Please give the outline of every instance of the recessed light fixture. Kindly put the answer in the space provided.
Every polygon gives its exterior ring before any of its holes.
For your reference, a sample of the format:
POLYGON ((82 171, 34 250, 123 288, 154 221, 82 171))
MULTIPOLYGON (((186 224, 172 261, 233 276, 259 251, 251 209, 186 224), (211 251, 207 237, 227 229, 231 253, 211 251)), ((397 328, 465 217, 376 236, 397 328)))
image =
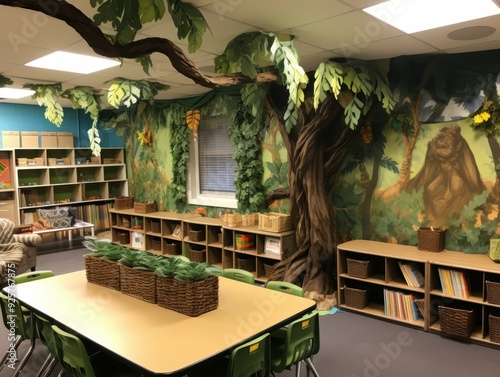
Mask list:
POLYGON ((373 16, 409 34, 440 27, 450 25, 500 14, 500 9, 494 1, 490 0, 398 0, 391 0, 363 9, 363 10, 373 16))
POLYGON ((25 64, 27 66, 76 73, 87 74, 119 65, 121 63, 115 60, 114 60, 78 54, 58 51, 25 64))
POLYGON ((0 88, 0 98, 7 99, 17 99, 27 97, 33 95, 35 92, 32 90, 26 89, 4 88, 0 88))

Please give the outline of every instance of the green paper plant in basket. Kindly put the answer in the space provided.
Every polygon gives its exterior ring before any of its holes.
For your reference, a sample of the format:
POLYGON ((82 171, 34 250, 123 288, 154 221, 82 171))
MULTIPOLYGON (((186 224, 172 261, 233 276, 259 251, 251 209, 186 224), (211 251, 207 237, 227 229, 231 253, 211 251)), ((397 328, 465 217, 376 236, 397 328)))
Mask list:
POLYGON ((123 256, 118 262, 120 265, 120 277, 121 291, 125 294, 132 296, 151 303, 156 303, 156 276, 154 272, 160 262, 162 257, 151 254, 143 251, 128 249, 123 256))
POLYGON ((86 240, 81 243, 92 252, 84 255, 87 281, 120 291, 120 265, 116 262, 122 258, 125 248, 117 245, 106 242, 101 242, 93 240, 86 240))
POLYGON ((157 303, 161 306, 189 316, 194 317, 217 308, 218 306, 218 278, 215 270, 212 270, 208 264, 196 262, 181 262, 173 258, 168 258, 171 260, 170 265, 163 265, 155 270, 157 277, 157 303))

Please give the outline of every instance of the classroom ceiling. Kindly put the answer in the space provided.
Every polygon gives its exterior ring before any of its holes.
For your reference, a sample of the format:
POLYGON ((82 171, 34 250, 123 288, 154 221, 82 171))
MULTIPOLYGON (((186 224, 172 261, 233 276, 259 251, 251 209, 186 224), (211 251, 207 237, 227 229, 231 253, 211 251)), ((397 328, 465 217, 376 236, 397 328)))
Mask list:
MULTIPOLYGON (((378 20, 363 12, 362 8, 376 4, 382 0, 315 0, 308 2, 301 0, 189 0, 203 12, 211 30, 204 37, 201 49, 193 54, 187 54, 187 44, 183 41, 177 42, 176 31, 168 15, 160 22, 146 25, 139 34, 138 38, 154 36, 167 38, 177 43, 205 74, 213 73, 213 58, 222 52, 229 41, 241 33, 258 30, 293 34, 297 36, 296 45, 304 70, 314 70, 320 62, 333 58, 343 57, 366 60, 384 59, 404 55, 427 54, 448 54, 496 49, 500 49, 500 31, 496 30, 500 22, 500 15, 409 35, 378 20)), ((147 77, 140 65, 127 59, 121 66, 86 75, 26 67, 25 63, 58 50, 90 55, 94 53, 76 32, 63 22, 35 12, 0 5, 0 74, 15 80, 12 87, 21 88, 24 83, 62 83, 64 89, 80 85, 89 85, 96 88, 107 89, 106 81, 115 77, 125 77, 131 79, 149 79, 169 85, 169 90, 160 92, 158 98, 181 98, 205 92, 209 89, 200 86, 175 71, 166 57, 157 53, 152 56, 154 66, 147 77)), ((78 7, 91 18, 95 11, 87 1, 67 1, 78 7)), ((31 98, 16 100, 0 99, 5 102, 36 104, 31 98)))

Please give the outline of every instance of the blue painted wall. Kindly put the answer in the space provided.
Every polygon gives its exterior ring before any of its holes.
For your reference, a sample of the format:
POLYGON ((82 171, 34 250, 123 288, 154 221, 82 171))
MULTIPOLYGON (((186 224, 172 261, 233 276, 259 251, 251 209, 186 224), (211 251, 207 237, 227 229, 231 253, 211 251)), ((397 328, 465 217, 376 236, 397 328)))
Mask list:
MULTIPOLYGON (((0 103, 0 131, 22 131, 41 132, 72 132, 74 136, 74 147, 89 147, 90 143, 86 132, 90 129, 92 122, 89 116, 82 110, 77 110, 70 108, 64 108, 64 119, 62 125, 58 127, 45 119, 44 115, 45 107, 41 106, 17 104, 0 103)), ((99 131, 101 139, 101 147, 124 147, 124 142, 122 136, 117 136, 114 130, 104 130, 99 127, 99 131)), ((0 147, 3 147, 3 143, 0 143, 0 147)))

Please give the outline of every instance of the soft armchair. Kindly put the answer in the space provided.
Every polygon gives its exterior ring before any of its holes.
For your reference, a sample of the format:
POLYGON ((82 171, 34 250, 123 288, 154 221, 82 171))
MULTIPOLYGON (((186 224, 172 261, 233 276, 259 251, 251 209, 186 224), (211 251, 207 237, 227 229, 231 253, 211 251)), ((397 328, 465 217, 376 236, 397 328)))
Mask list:
POLYGON ((39 234, 14 234, 15 223, 8 219, 0 218, 0 284, 7 282, 7 270, 9 264, 13 264, 17 267, 15 269, 16 275, 36 268, 36 247, 42 240, 39 234))

